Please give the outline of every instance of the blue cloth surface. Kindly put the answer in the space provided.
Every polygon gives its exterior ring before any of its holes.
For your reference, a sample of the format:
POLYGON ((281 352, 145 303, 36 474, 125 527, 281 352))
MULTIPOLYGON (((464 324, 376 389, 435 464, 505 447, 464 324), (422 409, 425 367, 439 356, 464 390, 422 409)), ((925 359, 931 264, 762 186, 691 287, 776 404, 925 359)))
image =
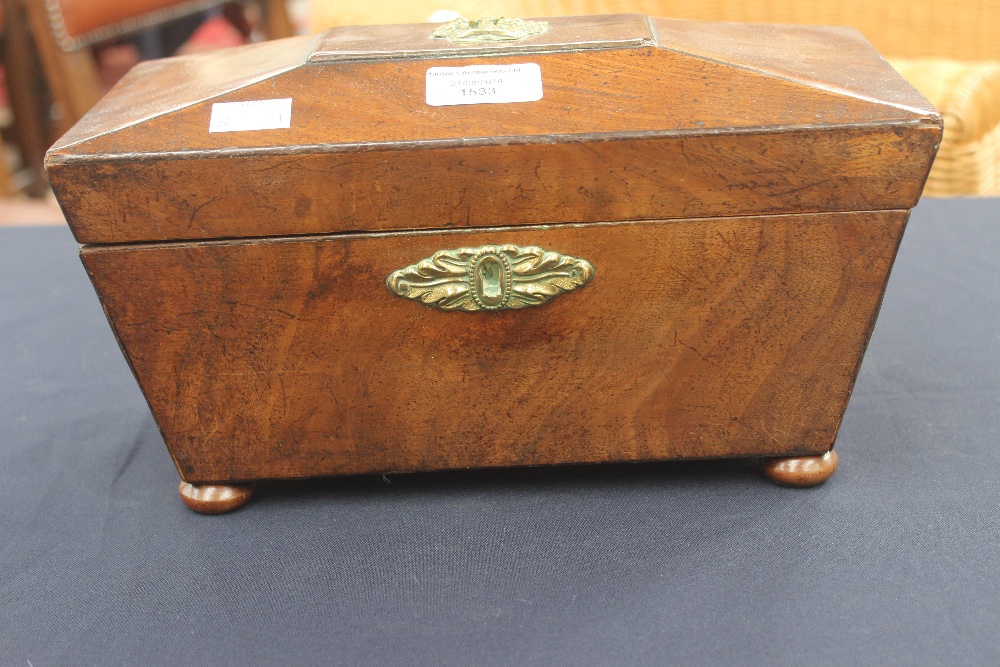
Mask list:
POLYGON ((234 514, 211 517, 191 513, 177 497, 178 476, 76 256, 76 245, 65 228, 0 228, 0 665, 311 665, 344 664, 509 665, 998 665, 1000 652, 1000 200, 923 201, 912 216, 837 444, 841 470, 824 486, 806 490, 781 489, 762 479, 753 461, 647 464, 348 478, 266 485, 252 503, 234 514))

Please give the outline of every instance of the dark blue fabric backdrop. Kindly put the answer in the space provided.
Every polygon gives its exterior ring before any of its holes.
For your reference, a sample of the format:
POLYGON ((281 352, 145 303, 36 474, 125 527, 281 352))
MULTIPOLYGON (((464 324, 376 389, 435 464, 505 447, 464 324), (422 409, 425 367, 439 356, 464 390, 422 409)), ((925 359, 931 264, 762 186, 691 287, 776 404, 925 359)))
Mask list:
POLYGON ((604 466, 362 478, 270 485, 246 508, 229 516, 205 517, 186 510, 176 494, 178 477, 76 256, 76 246, 65 228, 0 229, 0 666, 245 664, 620 665, 1000 665, 1000 200, 924 201, 913 214, 838 442, 842 468, 826 485, 810 490, 779 489, 762 479, 752 462, 604 466))

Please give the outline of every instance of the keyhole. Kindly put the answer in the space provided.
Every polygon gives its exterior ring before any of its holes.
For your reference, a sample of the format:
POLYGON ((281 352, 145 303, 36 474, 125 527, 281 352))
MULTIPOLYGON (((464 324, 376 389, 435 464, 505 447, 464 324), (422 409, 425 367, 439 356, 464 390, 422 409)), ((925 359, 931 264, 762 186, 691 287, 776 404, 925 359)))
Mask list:
POLYGON ((498 296, 502 293, 502 288, 499 279, 498 265, 483 262, 480 269, 483 295, 489 298, 494 298, 498 296))
POLYGON ((485 307, 499 307, 504 300, 506 285, 505 267, 500 258, 490 255, 480 257, 474 268, 474 289, 478 298, 485 307))

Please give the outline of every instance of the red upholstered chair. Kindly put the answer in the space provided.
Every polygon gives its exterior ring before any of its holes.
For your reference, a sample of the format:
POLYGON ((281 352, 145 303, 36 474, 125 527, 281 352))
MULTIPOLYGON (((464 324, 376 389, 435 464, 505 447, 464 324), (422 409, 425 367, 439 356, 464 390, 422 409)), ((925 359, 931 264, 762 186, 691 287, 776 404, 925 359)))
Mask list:
MULTIPOLYGON (((61 114, 57 124, 60 130, 66 130, 97 102, 101 95, 97 69, 91 46, 162 24, 216 6, 228 4, 230 9, 237 4, 219 0, 66 0, 22 0, 27 7, 46 78, 54 100, 61 114)), ((261 7, 262 27, 268 39, 291 36, 292 30, 284 0, 257 0, 261 7)))

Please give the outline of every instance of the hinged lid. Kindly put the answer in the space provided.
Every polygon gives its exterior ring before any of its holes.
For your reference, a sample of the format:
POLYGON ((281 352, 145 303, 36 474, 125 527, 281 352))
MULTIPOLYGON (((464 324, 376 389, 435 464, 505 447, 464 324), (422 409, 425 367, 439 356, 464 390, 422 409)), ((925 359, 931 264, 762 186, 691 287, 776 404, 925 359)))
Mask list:
POLYGON ((548 30, 516 41, 463 44, 432 36, 438 25, 341 28, 319 35, 140 64, 48 152, 47 162, 53 186, 79 241, 97 243, 275 236, 342 232, 909 208, 918 198, 941 133, 941 116, 851 29, 697 22, 618 15, 601 17, 546 19, 548 30), (232 102, 261 102, 237 108, 217 105, 232 102), (480 103, 490 97, 522 101, 480 103))

